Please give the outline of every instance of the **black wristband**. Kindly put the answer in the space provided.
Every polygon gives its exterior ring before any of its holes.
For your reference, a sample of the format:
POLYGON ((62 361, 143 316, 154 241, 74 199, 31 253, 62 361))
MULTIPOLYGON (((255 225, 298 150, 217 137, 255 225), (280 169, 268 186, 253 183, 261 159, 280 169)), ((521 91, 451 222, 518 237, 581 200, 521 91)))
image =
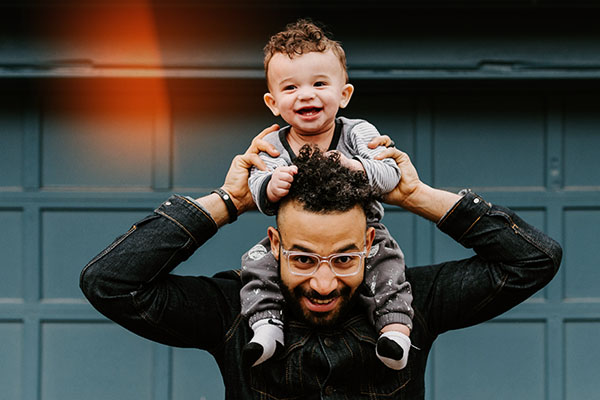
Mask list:
POLYGON ((229 216, 229 223, 232 223, 237 220, 238 212, 238 211, 236 207, 231 199, 230 195, 224 190, 221 188, 219 188, 214 190, 210 193, 214 193, 218 194, 225 203, 229 216))

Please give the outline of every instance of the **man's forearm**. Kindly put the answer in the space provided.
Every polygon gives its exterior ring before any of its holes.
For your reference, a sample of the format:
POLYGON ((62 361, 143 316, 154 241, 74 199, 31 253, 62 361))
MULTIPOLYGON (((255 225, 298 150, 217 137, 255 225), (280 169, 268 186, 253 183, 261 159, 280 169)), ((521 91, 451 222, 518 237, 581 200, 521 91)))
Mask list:
POLYGON ((402 207, 409 211, 414 213, 434 222, 438 222, 458 201, 461 197, 460 195, 443 190, 433 188, 427 185, 423 184, 402 204, 402 207))
POLYGON ((230 218, 225 203, 218 194, 214 193, 194 200, 201 205, 210 215, 213 219, 217 226, 220 227, 228 223, 230 218))
POLYGON ((461 196, 450 192, 433 188, 421 181, 415 168, 407 154, 395 148, 387 148, 375 157, 376 160, 382 160, 386 158, 393 158, 401 172, 401 178, 399 184, 390 192, 384 196, 384 201, 389 204, 398 206, 434 222, 437 222, 460 200, 461 196))

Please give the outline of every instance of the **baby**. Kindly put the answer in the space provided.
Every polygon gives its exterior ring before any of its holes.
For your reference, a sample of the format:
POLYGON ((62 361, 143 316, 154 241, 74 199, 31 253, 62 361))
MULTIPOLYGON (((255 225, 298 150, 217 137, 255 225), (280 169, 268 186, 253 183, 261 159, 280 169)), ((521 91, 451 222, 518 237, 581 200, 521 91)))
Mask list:
MULTIPOLYGON (((264 137, 280 151, 280 157, 274 158, 265 153, 260 155, 270 171, 251 170, 249 184, 253 197, 260 211, 268 215, 276 214, 278 203, 288 192, 297 170, 293 163, 301 147, 306 144, 317 147, 323 151, 334 151, 339 153, 341 163, 351 169, 365 172, 371 184, 381 195, 390 191, 399 183, 400 173, 393 159, 373 160, 382 148, 371 149, 366 145, 379 134, 373 125, 363 120, 336 117, 338 110, 347 106, 355 89, 348 82, 345 54, 339 42, 330 39, 319 27, 307 20, 299 20, 271 38, 265 49, 264 64, 269 92, 264 95, 264 101, 275 116, 280 116, 290 125, 264 137)), ((378 203, 373 203, 368 214, 368 225, 375 228, 376 236, 366 262, 365 273, 366 290, 360 296, 368 311, 368 317, 380 335, 376 347, 376 355, 389 368, 400 370, 406 366, 411 343, 409 338, 413 317, 411 288, 405 279, 403 254, 385 227, 379 222, 383 215, 383 207, 378 203)), ((248 320, 255 335, 242 351, 245 364, 255 366, 267 360, 284 346, 283 326, 284 316, 282 311, 284 299, 278 284, 278 261, 267 249, 264 241, 255 246, 242 257, 242 278, 245 284, 241 291, 242 313, 248 320)))

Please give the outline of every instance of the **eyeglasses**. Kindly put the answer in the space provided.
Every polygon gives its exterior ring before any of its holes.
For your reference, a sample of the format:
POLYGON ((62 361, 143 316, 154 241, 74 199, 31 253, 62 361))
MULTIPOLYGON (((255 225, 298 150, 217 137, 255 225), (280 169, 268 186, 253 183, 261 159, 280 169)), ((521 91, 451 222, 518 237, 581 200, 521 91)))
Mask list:
POLYGON ((280 244, 280 253, 284 256, 291 274, 299 276, 311 276, 315 274, 321 263, 326 262, 335 276, 342 277, 353 276, 359 273, 362 266, 362 262, 366 255, 366 245, 363 252, 338 253, 323 257, 317 254, 297 251, 290 251, 283 249, 280 244))

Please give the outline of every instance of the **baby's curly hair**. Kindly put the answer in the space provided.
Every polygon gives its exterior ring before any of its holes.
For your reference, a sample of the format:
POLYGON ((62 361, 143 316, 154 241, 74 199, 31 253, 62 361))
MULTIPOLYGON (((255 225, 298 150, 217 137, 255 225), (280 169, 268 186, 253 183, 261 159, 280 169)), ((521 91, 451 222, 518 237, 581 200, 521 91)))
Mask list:
POLYGON ((281 53, 286 55, 291 58, 307 53, 314 52, 325 52, 331 49, 338 58, 343 69, 346 83, 348 80, 346 61, 346 56, 340 42, 333 40, 323 29, 309 19, 300 19, 295 22, 287 25, 284 30, 272 36, 264 48, 264 68, 268 80, 268 65, 272 57, 277 53, 281 53))
POLYGON ((351 170, 341 164, 339 153, 334 152, 326 155, 320 151, 318 147, 306 144, 300 149, 299 154, 294 163, 298 168, 298 172, 295 176, 289 192, 283 201, 294 200, 300 202, 305 210, 318 213, 333 212, 337 211, 342 212, 347 211, 358 205, 362 207, 367 215, 370 203, 376 199, 376 194, 364 172, 351 170))

